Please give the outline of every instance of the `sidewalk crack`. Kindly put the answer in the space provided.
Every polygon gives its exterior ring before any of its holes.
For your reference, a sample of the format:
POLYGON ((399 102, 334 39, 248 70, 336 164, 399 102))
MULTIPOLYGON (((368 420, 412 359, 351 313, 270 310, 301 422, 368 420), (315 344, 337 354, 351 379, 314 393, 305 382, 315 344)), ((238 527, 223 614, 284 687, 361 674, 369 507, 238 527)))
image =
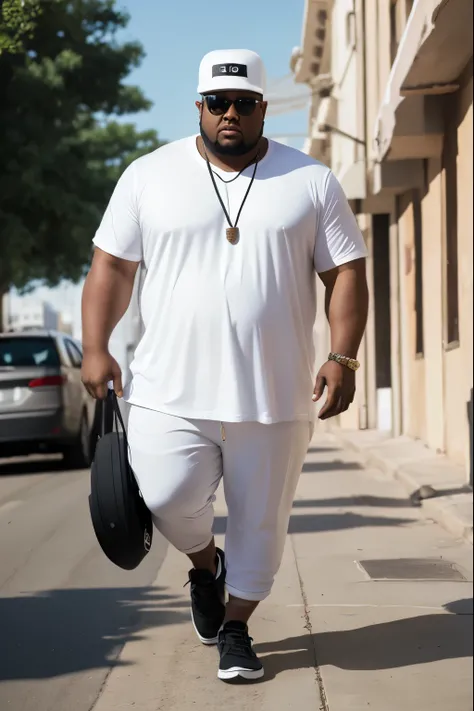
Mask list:
POLYGON ((321 701, 319 711, 330 711, 329 703, 324 684, 318 660, 315 637, 312 626, 310 615, 310 611, 303 580, 300 570, 293 537, 290 538, 299 584, 303 605, 305 623, 304 627, 307 631, 310 637, 312 650, 316 683, 318 687, 321 701))

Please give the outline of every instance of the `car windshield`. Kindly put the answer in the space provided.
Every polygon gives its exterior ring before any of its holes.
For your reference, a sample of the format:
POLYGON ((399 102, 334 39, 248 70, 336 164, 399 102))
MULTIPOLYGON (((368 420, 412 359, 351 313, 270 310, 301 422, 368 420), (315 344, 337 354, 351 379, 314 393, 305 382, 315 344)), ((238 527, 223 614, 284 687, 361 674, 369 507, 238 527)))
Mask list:
POLYGON ((9 337, 7 338, 0 338, 0 368, 33 367, 57 367, 61 365, 54 341, 48 337, 9 337))

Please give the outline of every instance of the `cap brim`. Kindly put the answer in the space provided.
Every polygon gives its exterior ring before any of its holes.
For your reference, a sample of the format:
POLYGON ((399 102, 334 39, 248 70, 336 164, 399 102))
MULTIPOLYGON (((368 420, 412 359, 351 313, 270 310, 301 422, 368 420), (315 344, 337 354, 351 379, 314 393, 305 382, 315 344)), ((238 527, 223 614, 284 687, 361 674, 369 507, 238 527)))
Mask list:
POLYGON ((222 91, 246 91, 262 95, 264 94, 263 87, 254 85, 249 82, 245 79, 240 79, 237 77, 232 78, 227 76, 225 77, 216 77, 212 80, 212 84, 199 84, 197 91, 200 95, 209 94, 222 91))

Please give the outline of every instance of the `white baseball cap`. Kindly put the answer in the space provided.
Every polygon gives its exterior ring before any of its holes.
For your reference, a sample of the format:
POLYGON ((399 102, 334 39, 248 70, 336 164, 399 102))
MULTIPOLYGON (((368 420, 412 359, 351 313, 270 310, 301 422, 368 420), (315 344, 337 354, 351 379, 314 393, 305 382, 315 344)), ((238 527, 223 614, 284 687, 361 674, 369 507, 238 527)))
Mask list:
POLYGON ((235 50, 217 50, 206 54, 200 63, 198 93, 202 95, 222 91, 248 91, 263 95, 265 91, 265 69, 261 57, 253 51, 242 49, 235 50))

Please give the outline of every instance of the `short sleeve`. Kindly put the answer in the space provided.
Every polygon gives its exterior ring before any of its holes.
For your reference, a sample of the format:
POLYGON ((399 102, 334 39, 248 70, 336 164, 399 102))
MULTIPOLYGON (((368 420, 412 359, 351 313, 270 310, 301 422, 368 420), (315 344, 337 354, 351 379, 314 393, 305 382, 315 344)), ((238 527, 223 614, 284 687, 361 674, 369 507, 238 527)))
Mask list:
POLYGON ((367 256, 367 249, 356 219, 340 184, 332 172, 329 172, 325 182, 325 188, 320 208, 321 212, 319 216, 314 253, 314 265, 317 272, 321 273, 332 269, 345 263, 367 256))
POLYGON ((138 215, 137 202, 136 167, 133 162, 124 172, 118 181, 112 195, 100 225, 93 240, 95 246, 112 255, 126 260, 139 262, 142 258, 142 239, 138 215))

